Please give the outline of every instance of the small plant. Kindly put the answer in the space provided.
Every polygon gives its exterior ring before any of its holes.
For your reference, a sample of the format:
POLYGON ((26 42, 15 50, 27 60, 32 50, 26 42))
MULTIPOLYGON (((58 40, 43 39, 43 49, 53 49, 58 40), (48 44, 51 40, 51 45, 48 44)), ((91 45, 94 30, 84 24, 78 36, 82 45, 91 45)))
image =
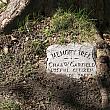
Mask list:
POLYGON ((0 103, 0 110, 21 110, 19 105, 15 103, 15 102, 11 100, 7 100, 6 102, 6 100, 0 103))
POLYGON ((67 37, 66 39, 67 33, 63 31, 59 33, 61 34, 59 35, 61 35, 58 40, 58 44, 65 45, 67 43, 68 43, 67 37))
POLYGON ((74 20, 74 16, 69 12, 64 12, 63 10, 59 9, 56 14, 52 17, 51 24, 53 28, 54 32, 58 32, 60 30, 65 30, 71 27, 72 27, 73 22, 74 20))
POLYGON ((46 56, 45 55, 46 48, 48 45, 48 41, 47 40, 35 39, 32 43, 33 48, 36 54, 40 57, 46 56))
POLYGON ((19 21, 21 20, 19 18, 17 22, 17 27, 19 32, 30 32, 31 30, 31 26, 32 28, 35 24, 43 19, 43 16, 42 15, 38 15, 40 14, 36 12, 37 13, 32 12, 34 13, 29 14, 25 17, 23 21, 19 21))
POLYGON ((29 32, 29 25, 28 27, 29 21, 29 16, 28 14, 22 22, 18 20, 17 22, 18 30, 18 31, 23 32, 29 32))
POLYGON ((58 43, 62 45, 66 44, 66 38, 65 40, 64 36, 62 36, 59 38, 59 42, 58 43))
POLYGON ((48 37, 52 36, 53 30, 51 29, 48 28, 50 27, 45 27, 43 30, 44 35, 48 37))

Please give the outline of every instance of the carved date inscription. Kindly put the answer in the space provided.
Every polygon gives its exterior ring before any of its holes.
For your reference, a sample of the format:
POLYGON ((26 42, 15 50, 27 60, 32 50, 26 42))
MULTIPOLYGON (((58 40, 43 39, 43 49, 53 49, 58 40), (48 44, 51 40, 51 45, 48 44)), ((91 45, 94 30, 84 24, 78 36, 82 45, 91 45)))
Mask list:
POLYGON ((76 44, 60 45, 52 45, 47 48, 47 72, 49 72, 57 74, 64 74, 70 77, 77 78, 79 78, 83 76, 94 75, 96 74, 96 68, 94 52, 93 50, 94 46, 91 46, 93 45, 86 43, 88 44, 76 44))

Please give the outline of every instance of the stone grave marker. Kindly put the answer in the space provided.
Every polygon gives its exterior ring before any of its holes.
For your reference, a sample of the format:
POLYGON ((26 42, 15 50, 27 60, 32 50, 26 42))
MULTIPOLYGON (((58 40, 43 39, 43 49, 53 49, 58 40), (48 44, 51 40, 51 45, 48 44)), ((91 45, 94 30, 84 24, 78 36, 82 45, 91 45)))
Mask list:
POLYGON ((67 45, 57 45, 57 44, 49 46, 47 49, 47 72, 49 72, 57 74, 64 74, 70 77, 75 78, 79 78, 85 76, 95 75, 96 73, 95 54, 94 56, 94 46, 90 44, 86 43, 87 44, 74 44, 71 43, 67 45))

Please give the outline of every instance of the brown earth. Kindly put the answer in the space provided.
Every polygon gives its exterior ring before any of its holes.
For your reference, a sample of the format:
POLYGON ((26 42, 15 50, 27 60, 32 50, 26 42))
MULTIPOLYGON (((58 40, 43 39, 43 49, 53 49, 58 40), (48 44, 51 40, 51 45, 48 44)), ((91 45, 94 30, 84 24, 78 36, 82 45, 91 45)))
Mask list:
POLYGON ((15 101, 20 105, 23 110, 101 110, 101 98, 98 85, 96 79, 85 80, 69 78, 63 75, 59 75, 48 73, 46 73, 45 62, 46 54, 45 50, 47 45, 45 46, 41 45, 40 48, 43 51, 37 52, 36 50, 33 46, 33 42, 37 39, 40 43, 40 44, 44 44, 45 40, 45 36, 43 36, 40 30, 42 29, 43 24, 48 25, 41 21, 40 25, 38 24, 34 25, 29 33, 27 30, 26 32, 15 31, 10 34, 6 35, 0 35, 0 98, 1 101, 4 97, 7 97, 15 101), (8 49, 7 53, 4 48, 8 49))

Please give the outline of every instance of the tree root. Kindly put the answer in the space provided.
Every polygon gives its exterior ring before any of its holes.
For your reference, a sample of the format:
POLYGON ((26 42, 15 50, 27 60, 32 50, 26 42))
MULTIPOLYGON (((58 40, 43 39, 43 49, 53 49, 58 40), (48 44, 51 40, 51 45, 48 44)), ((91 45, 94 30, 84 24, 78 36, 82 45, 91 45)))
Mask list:
POLYGON ((13 20, 17 18, 19 15, 20 17, 20 15, 22 12, 30 2, 32 0, 10 0, 10 1, 5 11, 0 14, 0 32, 1 32, 11 23, 13 23, 13 20))

